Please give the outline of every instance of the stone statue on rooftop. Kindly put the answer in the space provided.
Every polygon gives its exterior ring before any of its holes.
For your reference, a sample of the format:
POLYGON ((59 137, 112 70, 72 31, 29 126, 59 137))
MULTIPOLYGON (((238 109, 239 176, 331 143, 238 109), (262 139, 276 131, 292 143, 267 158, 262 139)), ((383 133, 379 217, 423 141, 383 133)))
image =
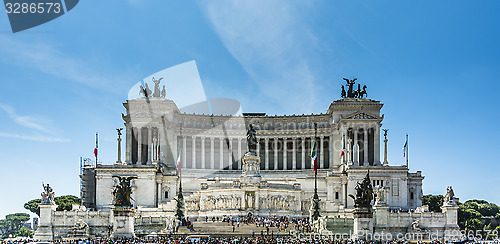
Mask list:
POLYGON ((348 86, 347 97, 352 98, 354 97, 354 94, 353 87, 357 78, 355 78, 351 80, 347 79, 348 78, 343 78, 347 83, 348 86))
POLYGON ((145 83, 145 87, 144 88, 141 84, 140 87, 140 89, 139 94, 144 96, 145 97, 150 97, 151 95, 151 90, 149 88, 147 83, 145 83))
POLYGON ((342 85, 341 96, 341 98, 362 98, 366 96, 367 95, 367 91, 366 90, 367 86, 365 84, 361 90, 361 84, 358 84, 358 88, 355 90, 354 91, 355 80, 356 82, 357 78, 350 80, 346 78, 342 78, 347 82, 348 89, 346 94, 346 92, 344 88, 344 85, 342 85))
POLYGON ((343 84, 341 87, 342 88, 341 93, 341 98, 345 98, 346 96, 346 92, 343 84))
POLYGON ((157 80, 156 81, 154 77, 152 77, 152 80, 155 85, 154 86, 154 90, 153 97, 159 97, 161 96, 160 85, 159 87, 160 83, 160 81, 164 78, 161 78, 157 80))
POLYGON ((163 87, 163 88, 161 92, 161 97, 164 98, 166 97, 166 89, 164 84, 163 87))

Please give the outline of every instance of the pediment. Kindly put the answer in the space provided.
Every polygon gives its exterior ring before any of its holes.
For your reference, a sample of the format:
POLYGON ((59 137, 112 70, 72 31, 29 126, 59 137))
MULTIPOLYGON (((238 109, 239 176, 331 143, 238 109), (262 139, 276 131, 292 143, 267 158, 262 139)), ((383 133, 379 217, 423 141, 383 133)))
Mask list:
POLYGON ((342 119, 351 120, 380 120, 381 118, 381 117, 364 112, 358 112, 348 115, 342 116, 342 119))

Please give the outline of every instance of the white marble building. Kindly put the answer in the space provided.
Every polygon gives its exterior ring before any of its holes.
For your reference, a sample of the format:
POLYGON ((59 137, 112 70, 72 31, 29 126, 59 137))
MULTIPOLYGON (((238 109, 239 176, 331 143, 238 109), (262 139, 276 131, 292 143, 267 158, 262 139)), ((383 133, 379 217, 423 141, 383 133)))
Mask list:
POLYGON ((324 114, 271 116, 257 113, 237 115, 182 114, 174 101, 158 96, 129 100, 124 105, 127 114, 121 114, 126 125, 125 162, 118 160, 114 165, 84 164, 81 171, 81 189, 82 205, 71 211, 57 211, 53 202, 41 205, 40 226, 34 237, 41 240, 51 240, 79 236, 91 237, 130 236, 148 234, 152 232, 169 233, 172 227, 179 184, 182 183, 187 216, 192 220, 208 217, 248 215, 306 217, 310 214, 312 196, 314 191, 314 166, 310 156, 312 144, 316 140, 317 154, 317 183, 322 219, 316 223, 318 232, 328 232, 327 228, 347 231, 352 230, 367 229, 372 234, 384 232, 396 235, 402 233, 424 233, 426 239, 442 239, 458 233, 457 216, 458 207, 450 186, 441 213, 431 213, 422 203, 422 185, 423 177, 420 171, 410 172, 406 165, 389 164, 380 160, 380 133, 383 116, 379 114, 383 104, 378 101, 364 98, 345 98, 332 102, 324 114), (354 201, 349 195, 355 195, 355 184, 363 180, 368 171, 376 194, 372 217, 367 219, 353 218, 354 201), (113 206, 113 189, 117 183, 117 177, 130 177, 131 181, 133 207, 124 209, 113 206), (247 130, 251 124, 256 131, 257 143, 255 153, 247 153, 247 130), (176 165, 180 154, 180 170, 176 165), (435 238, 430 234, 439 233, 435 238))
POLYGON ((122 115, 126 127, 125 162, 112 165, 91 165, 83 168, 81 194, 86 209, 109 210, 113 201, 111 191, 115 183, 113 176, 138 176, 133 182, 133 203, 135 207, 156 216, 173 214, 179 179, 176 162, 180 151, 181 159, 182 184, 189 217, 197 217, 227 215, 241 215, 250 212, 261 215, 286 214, 294 216, 308 216, 314 185, 314 173, 310 153, 315 134, 318 151, 318 189, 323 216, 350 216, 354 201, 347 195, 354 194, 355 183, 363 179, 369 169, 373 185, 385 188, 386 202, 390 209, 414 209, 422 205, 422 175, 420 171, 410 173, 406 165, 392 165, 381 163, 380 127, 384 116, 379 114, 383 104, 378 101, 364 98, 345 98, 332 102, 325 114, 268 116, 264 114, 222 115, 187 114, 180 112, 174 101, 159 96, 129 100, 124 105, 127 115, 122 115), (251 123, 257 132, 258 144, 256 153, 260 160, 260 182, 249 186, 240 182, 242 171, 242 157, 247 151, 246 131, 251 123), (249 194, 255 197, 252 204, 246 203, 244 199, 249 194), (287 202, 287 204, 272 204, 273 201, 287 202), (345 145, 346 151, 342 158, 341 152, 345 145), (317 126, 316 133, 314 127, 315 122, 317 126))

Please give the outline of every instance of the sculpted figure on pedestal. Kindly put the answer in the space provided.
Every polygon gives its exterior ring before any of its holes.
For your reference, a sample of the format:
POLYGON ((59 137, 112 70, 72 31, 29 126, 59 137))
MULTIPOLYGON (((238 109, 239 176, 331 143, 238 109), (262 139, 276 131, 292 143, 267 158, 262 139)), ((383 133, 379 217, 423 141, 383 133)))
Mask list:
POLYGON ((113 178, 118 178, 118 183, 114 188, 113 192, 114 202, 114 206, 129 207, 133 206, 132 205, 131 200, 132 189, 131 184, 131 180, 138 178, 135 176, 124 177, 118 176, 113 176, 113 178))
POLYGON ((247 132, 247 139, 248 151, 251 152, 255 153, 256 152, 257 142, 256 133, 255 129, 254 129, 252 124, 249 124, 249 128, 247 132))
POLYGON ((374 197, 374 193, 373 190, 369 176, 369 171, 366 176, 361 183, 359 181, 355 187, 356 195, 356 197, 351 194, 349 196, 354 199, 355 204, 354 207, 357 208, 371 208, 371 203, 374 197))
POLYGON ((46 185, 42 183, 43 189, 44 187, 44 192, 41 193, 42 200, 41 204, 55 204, 54 200, 55 196, 55 193, 49 185, 50 184, 46 184, 46 185))
POLYGON ((444 195, 443 205, 456 205, 455 195, 451 185, 447 187, 447 192, 445 196, 444 195))

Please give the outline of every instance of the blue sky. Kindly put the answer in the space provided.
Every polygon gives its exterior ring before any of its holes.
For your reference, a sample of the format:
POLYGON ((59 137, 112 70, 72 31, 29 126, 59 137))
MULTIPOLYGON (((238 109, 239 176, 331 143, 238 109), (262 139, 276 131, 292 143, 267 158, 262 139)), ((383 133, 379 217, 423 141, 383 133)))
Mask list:
POLYGON ((339 99, 342 77, 357 77, 359 82, 367 85, 368 97, 384 102, 384 128, 389 128, 389 163, 396 165, 403 164, 401 149, 406 132, 410 135, 410 167, 412 171, 421 170, 425 176, 424 194, 443 194, 448 185, 453 185, 457 196, 464 200, 477 198, 500 203, 499 161, 497 156, 500 134, 495 122, 499 119, 497 94, 500 74, 500 21, 498 1, 388 1, 292 1, 170 1, 131 0, 127 1, 82 1, 72 10, 58 19, 26 31, 12 34, 6 13, 0 10, 0 79, 2 90, 0 98, 0 218, 9 213, 23 211, 23 203, 40 196, 42 182, 51 183, 57 195, 79 195, 79 158, 92 156, 95 131, 100 133, 100 158, 105 164, 116 161, 116 128, 123 127, 121 115, 130 87, 157 71, 195 59, 207 97, 227 97, 240 101, 243 112, 265 112, 269 114, 296 114, 325 113, 331 101, 339 99))

